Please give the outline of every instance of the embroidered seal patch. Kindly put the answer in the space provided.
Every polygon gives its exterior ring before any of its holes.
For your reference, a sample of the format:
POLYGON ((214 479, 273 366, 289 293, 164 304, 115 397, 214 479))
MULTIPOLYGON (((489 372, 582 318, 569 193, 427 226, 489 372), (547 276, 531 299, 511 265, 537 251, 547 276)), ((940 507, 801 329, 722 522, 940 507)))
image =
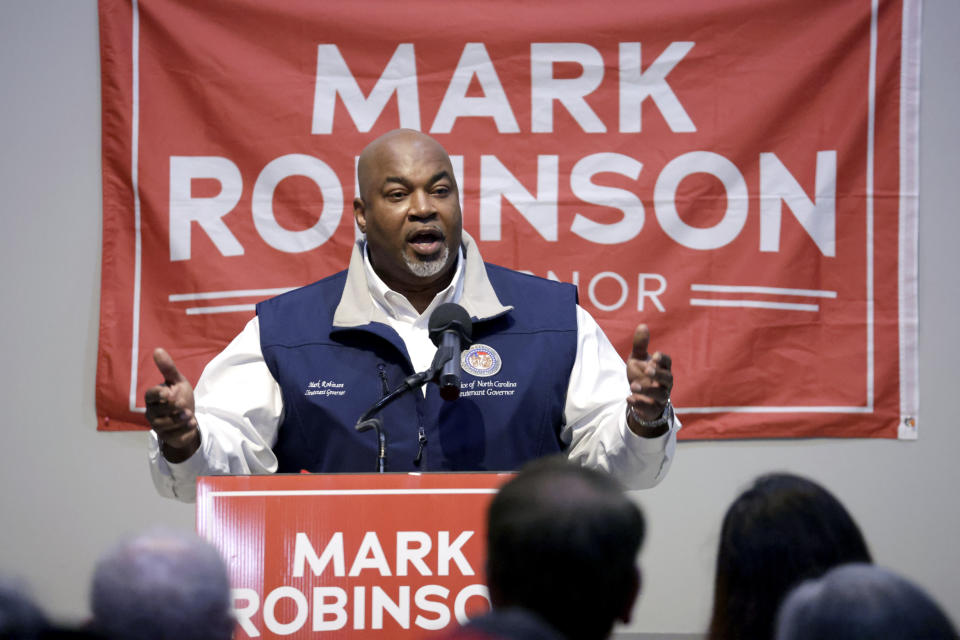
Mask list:
POLYGON ((477 377, 487 377, 495 375, 500 371, 502 362, 500 356, 492 347, 481 344, 475 344, 461 353, 461 365, 463 370, 477 377))

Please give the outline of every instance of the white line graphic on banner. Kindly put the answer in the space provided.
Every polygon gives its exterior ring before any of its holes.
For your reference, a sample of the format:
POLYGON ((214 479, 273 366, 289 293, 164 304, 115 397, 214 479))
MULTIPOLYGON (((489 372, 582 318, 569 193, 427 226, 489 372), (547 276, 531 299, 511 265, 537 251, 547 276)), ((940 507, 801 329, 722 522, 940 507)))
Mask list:
MULTIPOLYGON (((761 294, 784 296, 815 297, 836 299, 838 292, 825 290, 786 288, 746 285, 717 285, 696 283, 689 286, 692 291, 720 293, 761 294)), ((807 303, 791 303, 787 302, 751 299, 692 298, 688 301, 691 306, 700 306, 742 308, 760 308, 812 312, 819 311, 819 305, 807 303)))
POLYGON ((876 88, 878 0, 872 0, 871 7, 869 75, 868 88, 868 111, 866 185, 866 211, 867 237, 866 248, 867 252, 866 279, 867 289, 866 293, 867 321, 867 374, 866 385, 868 410, 873 411, 874 393, 874 368, 875 364, 874 337, 874 191, 875 116, 876 110, 876 88))
POLYGON ((134 201, 134 216, 135 238, 133 316, 131 355, 131 375, 129 405, 130 411, 145 413, 145 407, 138 407, 136 403, 137 399, 140 317, 140 307, 142 268, 142 244, 141 211, 138 170, 139 136, 139 16, 138 0, 132 0, 132 57, 133 73, 132 81, 131 184, 134 201))
POLYGON ((231 305, 200 307, 191 307, 186 309, 186 315, 193 315, 227 313, 251 311, 255 310, 256 304, 242 304, 240 305, 231 305))
POLYGON ((813 312, 819 311, 819 305, 813 304, 791 303, 757 300, 735 299, 710 299, 690 298, 691 306, 729 307, 736 308, 759 308, 813 312))
POLYGON ((360 490, 261 490, 239 491, 214 491, 207 495, 211 497, 274 497, 279 496, 288 497, 311 496, 348 496, 371 495, 449 495, 472 494, 494 494, 499 490, 494 488, 470 488, 468 489, 382 489, 360 490))
POLYGON ((837 291, 809 289, 784 288, 764 286, 718 285, 704 284, 694 283, 689 286, 692 291, 698 291, 722 293, 744 293, 767 294, 786 296, 807 296, 812 297, 837 298, 837 291))
POLYGON ((916 253, 917 239, 919 167, 917 153, 919 137, 919 86, 921 1, 905 0, 903 7, 903 26, 901 62, 900 135, 900 183, 898 285, 899 297, 898 301, 900 334, 899 339, 899 360, 901 372, 900 403, 901 418, 898 436, 902 439, 917 439, 919 398, 918 385, 918 352, 917 280, 918 258, 916 253))
POLYGON ((251 297, 270 297, 283 294, 298 287, 284 287, 282 288, 259 289, 243 290, 201 292, 169 295, 168 300, 172 302, 204 300, 228 298, 251 297))
MULTIPOLYGON (((168 300, 172 302, 214 300, 234 298, 257 297, 264 299, 291 291, 298 287, 283 287, 281 288, 201 292, 169 295, 168 300)), ((216 314, 223 313, 248 312, 255 310, 255 303, 246 303, 244 304, 192 307, 185 308, 186 315, 216 314)))

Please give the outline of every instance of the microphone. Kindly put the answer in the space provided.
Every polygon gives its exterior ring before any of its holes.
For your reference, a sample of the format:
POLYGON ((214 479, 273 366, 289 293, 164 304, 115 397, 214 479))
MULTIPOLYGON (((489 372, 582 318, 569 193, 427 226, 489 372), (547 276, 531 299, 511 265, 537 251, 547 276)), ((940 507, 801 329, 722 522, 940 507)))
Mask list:
POLYGON ((469 347, 472 341, 472 322, 469 315, 463 307, 454 303, 444 303, 436 308, 431 315, 428 324, 430 338, 438 348, 430 370, 436 378, 441 397, 448 402, 458 398, 460 389, 460 352, 469 347))

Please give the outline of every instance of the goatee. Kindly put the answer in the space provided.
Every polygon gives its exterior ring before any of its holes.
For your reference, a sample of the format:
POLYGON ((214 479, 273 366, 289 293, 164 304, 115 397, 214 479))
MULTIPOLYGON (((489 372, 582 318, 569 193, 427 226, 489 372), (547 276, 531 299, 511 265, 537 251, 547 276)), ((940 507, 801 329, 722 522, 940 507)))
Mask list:
POLYGON ((423 259, 414 259, 405 254, 403 256, 407 266, 413 274, 419 277, 424 278, 435 276, 443 270, 447 265, 450 253, 448 247, 444 246, 439 252, 423 259))

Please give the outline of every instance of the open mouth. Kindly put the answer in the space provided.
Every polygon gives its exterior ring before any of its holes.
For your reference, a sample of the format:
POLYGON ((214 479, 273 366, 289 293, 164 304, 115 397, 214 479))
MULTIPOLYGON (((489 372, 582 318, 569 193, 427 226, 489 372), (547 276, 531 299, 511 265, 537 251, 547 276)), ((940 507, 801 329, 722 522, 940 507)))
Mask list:
POLYGON ((406 239, 408 243, 417 254, 421 256, 430 256, 439 252, 443 247, 444 235, 441 230, 434 228, 422 228, 408 234, 406 239))

